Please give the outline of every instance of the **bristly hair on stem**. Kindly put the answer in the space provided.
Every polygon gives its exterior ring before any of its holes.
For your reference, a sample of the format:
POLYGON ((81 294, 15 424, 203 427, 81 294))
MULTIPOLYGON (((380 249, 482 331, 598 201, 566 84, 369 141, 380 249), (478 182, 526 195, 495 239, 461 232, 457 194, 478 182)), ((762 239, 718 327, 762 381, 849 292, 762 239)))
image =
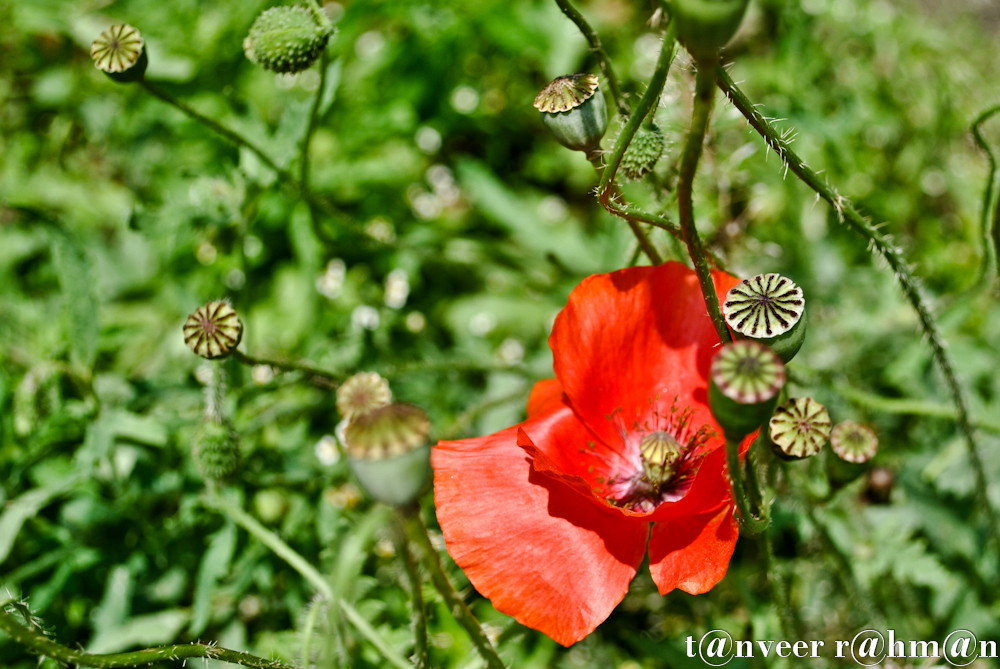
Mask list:
POLYGON ((962 388, 959 382, 936 321, 924 297, 919 283, 906 262, 900 249, 874 225, 860 214, 851 202, 806 165, 790 147, 787 141, 756 108, 723 68, 717 68, 717 84, 729 100, 747 119, 750 124, 796 176, 833 207, 840 221, 845 223, 866 239, 872 251, 884 260, 894 273, 904 295, 916 313, 923 332, 930 343, 935 361, 943 375, 957 412, 956 419, 974 471, 978 505, 985 513, 991 538, 1000 549, 1000 521, 989 499, 987 478, 962 388))
POLYGON ((971 132, 976 142, 987 156, 989 167, 988 175, 983 197, 980 226, 983 243, 983 257, 976 279, 972 284, 973 288, 979 287, 988 276, 991 254, 991 246, 998 273, 1000 273, 1000 232, 997 222, 1000 217, 1000 199, 997 199, 996 209, 994 209, 994 202, 997 185, 996 178, 998 163, 997 156, 993 148, 986 140, 981 131, 981 125, 1000 111, 1000 105, 996 105, 980 113, 971 125, 971 132))

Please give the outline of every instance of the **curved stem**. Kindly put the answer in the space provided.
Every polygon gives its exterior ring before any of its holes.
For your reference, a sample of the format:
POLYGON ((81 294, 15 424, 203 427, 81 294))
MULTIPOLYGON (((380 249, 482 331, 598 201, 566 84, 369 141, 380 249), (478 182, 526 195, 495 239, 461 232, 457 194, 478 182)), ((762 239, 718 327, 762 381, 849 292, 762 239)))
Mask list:
POLYGON ((241 363, 249 366, 266 365, 280 369, 284 371, 298 371, 311 376, 321 378, 336 384, 343 380, 343 375, 320 369, 304 363, 296 361, 279 361, 271 359, 254 357, 247 354, 236 348, 232 354, 235 359, 241 363))
POLYGON ((444 569, 437 552, 432 545, 425 525, 418 510, 409 515, 406 525, 411 539, 420 545, 424 553, 433 583, 453 615, 466 631, 489 669, 506 669, 504 664, 472 612, 454 588, 444 569))
POLYGON ((980 275, 973 284, 978 284, 988 273, 990 254, 990 243, 993 242, 993 251, 1000 271, 1000 239, 996 224, 997 217, 1000 216, 1000 204, 998 204, 997 212, 993 212, 994 189, 996 184, 997 157, 993 149, 982 134, 980 126, 1000 111, 1000 104, 983 111, 974 121, 971 126, 971 131, 976 142, 985 153, 989 163, 989 172, 986 186, 984 193, 981 214, 981 233, 983 241, 983 259, 980 270, 980 275), (990 221, 991 213, 993 213, 993 222, 990 221))
POLYGON ((895 246, 890 238, 881 232, 860 214, 849 200, 820 178, 816 172, 810 169, 790 147, 788 143, 758 111, 725 71, 720 68, 716 71, 718 85, 770 147, 775 150, 788 169, 834 208, 841 222, 845 222, 868 241, 870 247, 882 257, 894 273, 906 298, 916 313, 923 332, 929 340, 935 360, 944 377, 956 409, 956 421, 963 437, 974 474, 978 505, 984 511, 992 540, 1000 549, 1000 520, 989 499, 987 478, 962 389, 935 320, 922 295, 920 285, 912 273, 899 248, 895 246))
POLYGON ((43 634, 23 626, 9 613, 0 608, 0 628, 14 640, 38 655, 51 658, 63 664, 106 669, 129 667, 139 667, 168 661, 182 662, 190 658, 215 659, 257 669, 297 669, 292 665, 274 660, 267 660, 245 653, 200 643, 165 646, 124 653, 108 654, 93 654, 67 647, 52 641, 43 634))
POLYGON ((630 106, 625 98, 616 75, 612 67, 610 59, 604 49, 599 35, 588 23, 581 13, 566 0, 554 0, 561 10, 578 28, 588 42, 592 51, 595 55, 602 73, 607 81, 611 93, 620 114, 624 116, 629 116, 631 112, 630 106))
POLYGON ((270 549, 309 582, 319 594, 339 607, 347 620, 376 648, 389 663, 398 669, 413 669, 412 665, 389 645, 372 625, 349 603, 337 597, 330 583, 314 566, 273 532, 265 527, 242 509, 217 494, 211 493, 202 498, 205 505, 228 517, 270 549))
POLYGON ((392 524, 391 533, 397 557, 401 560, 409 582, 411 593, 414 618, 415 648, 415 659, 417 669, 426 669, 430 666, 428 651, 427 618, 422 593, 422 582, 417 565, 410 550, 406 534, 405 521, 401 514, 396 514, 392 524))
POLYGON ((678 186, 678 209, 681 229, 700 284, 708 312, 721 342, 726 343, 733 340, 723 317, 716 290, 700 239, 695 226, 693 207, 693 182, 701 155, 708 122, 711 113, 714 91, 715 68, 700 62, 697 74, 692 122, 688 134, 680 166, 678 186))
MULTIPOLYGON (((608 203, 604 207, 610 212, 619 216, 624 219, 638 241, 639 247, 653 265, 659 265, 663 263, 663 259, 651 241, 643 228, 639 225, 636 216, 621 215, 622 207, 608 199, 608 203)), ((597 151, 588 153, 588 157, 602 181, 608 172, 602 164, 597 151)), ((616 191, 614 196, 623 201, 623 196, 612 187, 607 189, 607 192, 616 191)))
MULTIPOLYGON (((300 173, 299 180, 303 192, 311 193, 310 180, 310 167, 309 150, 312 137, 318 121, 319 110, 325 91, 327 80, 328 58, 326 49, 324 49, 319 60, 319 68, 320 80, 310 110, 309 118, 306 130, 300 146, 300 173)), ((310 5, 315 13, 317 12, 325 18, 325 14, 316 6, 315 0, 311 0, 310 5)))
MULTIPOLYGON (((876 411, 887 413, 949 419, 955 421, 958 416, 957 410, 952 406, 921 400, 898 398, 888 398, 860 390, 843 383, 834 383, 833 389, 847 399, 876 411)), ((987 418, 979 418, 971 421, 974 428, 1000 435, 1000 421, 987 418)))
MULTIPOLYGON (((731 439, 726 438, 727 462, 732 496, 734 500, 742 526, 749 534, 754 535, 761 533, 768 527, 769 523, 766 504, 760 506, 761 517, 755 515, 747 496, 742 479, 742 469, 739 457, 739 443, 731 439)), ((749 476, 757 477, 755 470, 749 470, 749 476)), ((754 488, 759 490, 759 485, 755 481, 754 488)))

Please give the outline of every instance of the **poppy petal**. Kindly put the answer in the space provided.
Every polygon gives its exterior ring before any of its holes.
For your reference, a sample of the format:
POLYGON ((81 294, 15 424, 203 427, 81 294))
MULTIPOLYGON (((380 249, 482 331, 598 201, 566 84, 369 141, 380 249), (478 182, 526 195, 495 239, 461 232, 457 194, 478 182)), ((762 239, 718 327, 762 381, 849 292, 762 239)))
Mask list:
MULTIPOLYGON (((615 446, 623 440, 613 421, 617 412, 626 429, 636 422, 653 421, 653 410, 669 410, 676 396, 678 409, 691 408, 694 412, 692 423, 696 428, 704 424, 718 430, 707 406, 707 379, 712 355, 720 342, 708 314, 695 273, 680 263, 672 262, 654 267, 636 267, 586 278, 570 295, 567 306, 557 317, 550 339, 555 372, 576 414, 608 445, 615 446)), ((739 280, 717 271, 712 275, 721 298, 739 280)))
POLYGON ((649 544, 650 571, 661 595, 678 588, 691 594, 701 594, 708 591, 725 576, 739 534, 738 523, 733 512, 733 505, 729 504, 716 513, 654 523, 649 544))
POLYGON ((432 452, 436 509, 449 553, 481 594, 490 599, 496 609, 568 646, 585 637, 603 621, 626 594, 628 586, 644 556, 649 523, 608 514, 563 482, 534 470, 524 450, 517 446, 517 426, 491 436, 436 444, 432 452))
POLYGON ((558 407, 563 403, 563 390, 561 385, 557 379, 547 379, 538 382, 534 385, 528 399, 527 408, 527 416, 529 419, 537 415, 558 407))

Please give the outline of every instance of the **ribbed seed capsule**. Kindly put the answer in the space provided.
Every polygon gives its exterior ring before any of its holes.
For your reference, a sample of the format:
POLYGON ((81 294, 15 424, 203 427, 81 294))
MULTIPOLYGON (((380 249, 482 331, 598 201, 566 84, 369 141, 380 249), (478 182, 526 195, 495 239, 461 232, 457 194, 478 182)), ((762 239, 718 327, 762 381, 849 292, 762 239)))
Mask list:
POLYGON ((726 45, 736 32, 744 16, 749 0, 672 0, 671 5, 671 14, 678 24, 678 37, 688 51, 699 61, 707 61, 714 66, 718 63, 719 50, 726 45))
POLYGON ((810 397, 792 399, 780 406, 769 421, 769 435, 773 444, 779 448, 781 457, 788 459, 800 459, 814 455, 820 451, 830 436, 832 422, 825 407, 810 397))
POLYGON ((255 64, 277 73, 294 73, 307 69, 321 54, 333 32, 331 28, 320 26, 310 10, 299 5, 273 7, 265 11, 257 17, 243 43, 245 54, 255 64))
POLYGON ((348 420, 387 405, 392 401, 392 395, 388 382, 378 374, 373 372, 361 372, 350 377, 338 387, 336 405, 342 419, 348 420))
POLYGON ((656 431, 644 436, 640 443, 640 451, 645 476, 651 481, 667 480, 674 474, 673 466, 680 458, 682 454, 682 447, 675 437, 664 431, 656 431))
POLYGON ((127 24, 109 26, 92 44, 90 53, 96 67, 115 81, 122 83, 135 82, 143 77, 148 64, 144 40, 137 29, 127 24))
POLYGON ((413 501, 422 489, 429 473, 429 447, 426 442, 431 426, 425 412, 413 404, 394 403, 352 418, 344 432, 350 467, 367 492, 378 501, 402 507, 413 501))
POLYGON ((729 439, 739 440, 758 428, 772 411, 786 378, 784 364, 770 349, 751 341, 744 340, 725 345, 714 357, 710 368, 709 403, 713 415, 729 439))
POLYGON ((878 451, 878 438, 870 428, 860 423, 853 421, 843 421, 833 428, 831 435, 831 446, 834 452, 843 460, 853 463, 862 463, 871 460, 878 451))
POLYGON ((228 356, 238 345, 242 336, 242 325, 235 310, 228 302, 214 301, 200 307, 188 317, 183 328, 185 344, 196 354, 208 359, 216 359, 228 356))
POLYGON ((561 144, 573 150, 588 151, 598 147, 607 129, 608 119, 606 104, 603 96, 600 92, 598 78, 592 74, 574 74, 558 77, 547 85, 536 97, 533 106, 541 112, 543 122, 561 144))
POLYGON ((792 280, 775 273, 758 275, 740 282, 729 291, 721 307, 726 321, 738 339, 752 339, 771 348, 785 362, 790 361, 798 351, 804 341, 806 327, 805 302, 803 291, 792 280))

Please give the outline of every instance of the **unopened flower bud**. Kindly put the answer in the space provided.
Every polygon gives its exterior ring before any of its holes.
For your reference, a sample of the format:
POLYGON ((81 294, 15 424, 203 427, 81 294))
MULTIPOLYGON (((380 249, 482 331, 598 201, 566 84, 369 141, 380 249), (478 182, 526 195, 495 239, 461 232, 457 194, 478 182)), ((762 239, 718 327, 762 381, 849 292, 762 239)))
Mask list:
POLYGON ((338 387, 336 394, 336 402, 338 411, 343 419, 347 420, 385 406, 392 402, 392 395, 388 382, 378 374, 373 372, 363 372, 351 376, 338 387))
POLYGON ((848 420, 840 423, 833 428, 831 435, 831 446, 834 452, 843 460, 853 463, 863 463, 872 459, 878 451, 878 439, 873 430, 858 422, 848 420))
POLYGON ((824 406, 810 397, 792 399, 781 405, 774 413, 769 422, 769 434, 771 441, 777 448, 779 457, 786 459, 801 459, 817 454, 829 438, 832 424, 829 414, 824 406))
POLYGON ((663 134, 656 125, 643 126, 638 129, 622 159, 620 169, 623 175, 630 180, 639 180, 654 169, 663 152, 665 144, 663 134))
POLYGON ((207 418, 202 422, 194 436, 192 452, 197 468, 205 480, 222 484, 232 482, 239 472, 241 459, 238 434, 228 421, 219 421, 207 418))
POLYGON ((397 506, 405 506, 414 500, 425 483, 430 469, 427 439, 431 426, 425 412, 418 407, 408 404, 394 403, 352 418, 344 433, 350 467, 368 493, 378 501, 397 506))
POLYGON ((572 150, 589 151, 598 147, 606 131, 608 123, 608 115, 604 97, 600 90, 597 76, 592 74, 575 74, 558 77, 547 85, 536 97, 533 106, 541 112, 543 122, 561 144, 572 150))
POLYGON ((208 359, 218 359, 228 356, 239 345, 242 335, 242 325, 235 310, 227 301, 216 301, 205 304, 190 315, 183 326, 184 340, 187 346, 196 354, 208 359))
POLYGON ((332 33, 332 28, 320 25, 310 10, 299 5, 271 7, 257 17, 243 43, 244 51, 248 59, 266 69, 280 73, 293 73, 302 71, 311 66, 323 51, 332 33))
POLYGON ((144 40, 137 29, 127 24, 113 25, 103 32, 92 44, 90 53, 96 67, 113 80, 120 83, 138 82, 144 75, 148 62, 144 40))
POLYGON ((714 357, 711 365, 708 397, 711 412, 729 439, 738 441, 759 428, 772 411, 785 381, 785 370, 782 361, 769 349, 755 342, 743 340, 725 345, 714 357))
POLYGON ((737 339, 751 339, 770 348, 786 363, 792 359, 801 347, 805 337, 806 327, 805 301, 803 291, 793 281, 775 273, 758 275, 740 282, 729 291, 722 305, 724 317, 737 339))
POLYGON ((736 34, 750 0, 672 0, 671 5, 672 20, 677 21, 679 39, 696 60, 709 62, 713 65, 717 64, 719 51, 736 34))

